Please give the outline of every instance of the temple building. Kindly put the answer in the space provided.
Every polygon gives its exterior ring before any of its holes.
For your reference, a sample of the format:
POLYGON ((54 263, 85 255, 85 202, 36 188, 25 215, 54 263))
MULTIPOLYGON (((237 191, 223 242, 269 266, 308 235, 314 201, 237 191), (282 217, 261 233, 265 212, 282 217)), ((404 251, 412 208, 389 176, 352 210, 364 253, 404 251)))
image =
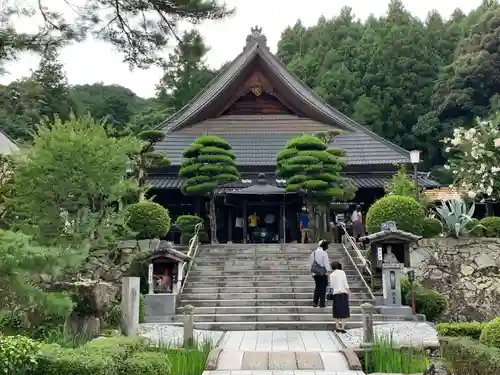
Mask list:
MULTIPOLYGON (((196 214, 206 218, 207 198, 184 196, 180 190, 182 182, 178 175, 183 150, 198 137, 205 134, 220 136, 231 144, 241 176, 241 181, 223 187, 219 192, 217 204, 218 238, 220 242, 241 240, 244 235, 238 223, 245 222, 248 215, 255 213, 259 216, 261 226, 268 226, 273 235, 266 239, 272 241, 286 234, 287 241, 298 240, 297 214, 303 205, 300 196, 278 194, 287 182, 276 178, 276 156, 290 139, 302 135, 337 129, 344 132, 333 140, 331 146, 345 150, 348 165, 344 170, 345 176, 351 178, 358 189, 354 201, 347 205, 332 206, 332 219, 337 212, 351 211, 357 203, 362 204, 364 211, 377 199, 384 195, 384 186, 388 183, 400 164, 410 164, 409 152, 382 138, 328 105, 288 69, 270 50, 260 28, 254 27, 251 32, 241 53, 229 64, 196 96, 183 108, 160 125, 166 134, 165 140, 156 146, 156 151, 164 151, 172 161, 171 166, 158 170, 152 170, 148 175, 148 182, 152 187, 151 193, 157 202, 168 208, 173 219, 182 214, 196 214), (248 194, 231 194, 251 186, 255 188, 245 190, 248 194), (281 218, 283 213, 287 218, 285 227, 281 218)), ((423 187, 437 187, 436 183, 419 174, 417 183, 423 187)))

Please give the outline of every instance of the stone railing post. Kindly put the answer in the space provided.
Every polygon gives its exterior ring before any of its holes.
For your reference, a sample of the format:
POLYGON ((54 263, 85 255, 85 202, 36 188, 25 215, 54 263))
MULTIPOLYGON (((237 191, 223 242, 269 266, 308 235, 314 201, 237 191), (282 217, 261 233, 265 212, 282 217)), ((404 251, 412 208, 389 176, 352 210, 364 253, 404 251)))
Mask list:
POLYGON ((124 277, 122 281, 121 316, 122 330, 126 336, 134 336, 138 335, 139 321, 140 277, 124 277))
POLYGON ((368 303, 364 303, 361 305, 363 324, 363 339, 362 346, 370 346, 374 341, 373 315, 375 310, 375 308, 372 304, 368 303))
POLYGON ((191 346, 194 342, 194 319, 193 315, 194 311, 194 306, 190 305, 187 305, 182 309, 184 314, 183 321, 183 339, 184 347, 191 346))

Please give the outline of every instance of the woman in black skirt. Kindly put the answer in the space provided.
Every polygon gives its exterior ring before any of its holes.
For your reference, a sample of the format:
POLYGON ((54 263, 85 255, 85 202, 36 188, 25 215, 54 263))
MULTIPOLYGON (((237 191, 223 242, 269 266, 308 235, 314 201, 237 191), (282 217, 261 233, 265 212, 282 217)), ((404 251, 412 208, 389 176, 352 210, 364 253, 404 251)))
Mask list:
POLYGON ((332 272, 331 272, 329 280, 331 291, 333 295, 333 306, 332 311, 333 317, 336 321, 336 332, 346 333, 345 328, 345 319, 350 318, 349 297, 350 292, 345 272, 342 269, 342 265, 337 261, 331 263, 332 272))

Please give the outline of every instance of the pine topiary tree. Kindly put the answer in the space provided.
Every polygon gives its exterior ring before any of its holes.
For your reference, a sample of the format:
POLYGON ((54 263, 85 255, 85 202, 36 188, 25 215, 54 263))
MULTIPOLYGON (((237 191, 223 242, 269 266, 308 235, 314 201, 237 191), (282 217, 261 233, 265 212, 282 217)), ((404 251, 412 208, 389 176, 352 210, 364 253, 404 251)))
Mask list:
POLYGON ((304 135, 291 140, 277 156, 277 176, 288 179, 286 190, 290 192, 300 192, 304 194, 308 208, 310 229, 314 232, 314 211, 315 207, 329 204, 333 201, 343 201, 352 199, 356 189, 349 179, 343 178, 340 174, 345 165, 343 150, 329 148, 325 140, 333 137, 327 137, 304 135))
POLYGON ((216 224, 215 193, 218 188, 226 183, 238 180, 240 176, 236 166, 235 159, 229 143, 220 137, 204 135, 198 138, 184 152, 179 175, 184 181, 182 188, 182 192, 187 195, 207 195, 210 199, 210 205, 209 214, 210 218, 211 240, 212 243, 217 243, 216 232, 217 231, 216 224))

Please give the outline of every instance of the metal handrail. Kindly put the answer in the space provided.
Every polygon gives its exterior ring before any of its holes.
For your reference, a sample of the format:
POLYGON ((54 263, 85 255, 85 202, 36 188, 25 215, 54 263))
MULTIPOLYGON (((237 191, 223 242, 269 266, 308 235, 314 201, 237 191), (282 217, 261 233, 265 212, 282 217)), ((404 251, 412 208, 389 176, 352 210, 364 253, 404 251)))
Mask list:
POLYGON ((202 227, 202 222, 195 225, 193 237, 189 240, 188 245, 188 251, 187 256, 190 257, 189 262, 185 262, 182 267, 180 272, 181 278, 178 279, 178 283, 180 283, 180 288, 178 288, 178 295, 181 295, 185 284, 185 280, 190 271, 193 264, 198 251, 199 245, 199 232, 202 227))
POLYGON ((343 240, 342 242, 342 246, 345 252, 354 266, 357 272, 368 291, 372 299, 374 299, 373 288, 373 276, 371 268, 371 262, 366 259, 358 248, 353 238, 349 234, 346 226, 344 222, 339 222, 340 226, 343 230, 346 237, 349 241, 353 249, 356 253, 358 258, 360 259, 362 264, 364 268, 368 273, 370 277, 371 283, 371 287, 369 286, 360 270, 359 270, 358 265, 354 260, 351 255, 343 240))

